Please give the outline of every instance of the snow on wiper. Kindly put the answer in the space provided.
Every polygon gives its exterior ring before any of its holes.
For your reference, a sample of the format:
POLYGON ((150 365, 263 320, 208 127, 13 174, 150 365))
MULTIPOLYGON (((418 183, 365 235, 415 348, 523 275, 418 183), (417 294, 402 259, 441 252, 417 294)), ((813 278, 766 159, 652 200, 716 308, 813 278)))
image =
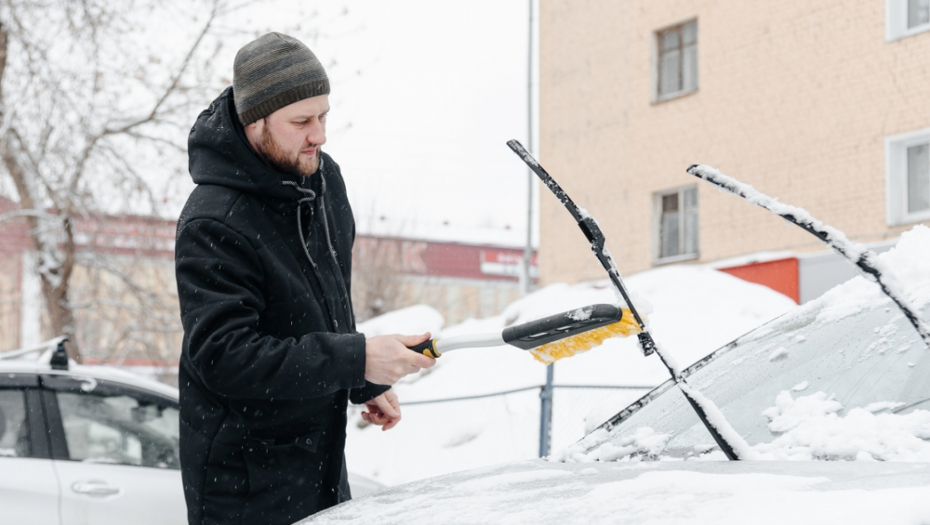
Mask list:
POLYGON ((858 268, 869 279, 878 283, 882 291, 898 306, 926 344, 930 349, 930 327, 917 314, 917 309, 908 301, 903 287, 891 271, 878 257, 875 253, 859 243, 853 242, 840 230, 814 218, 811 214, 802 208, 783 203, 730 176, 725 175, 715 168, 705 165, 693 165, 686 170, 692 175, 703 179, 728 192, 742 197, 751 203, 773 212, 810 233, 828 245, 858 268))

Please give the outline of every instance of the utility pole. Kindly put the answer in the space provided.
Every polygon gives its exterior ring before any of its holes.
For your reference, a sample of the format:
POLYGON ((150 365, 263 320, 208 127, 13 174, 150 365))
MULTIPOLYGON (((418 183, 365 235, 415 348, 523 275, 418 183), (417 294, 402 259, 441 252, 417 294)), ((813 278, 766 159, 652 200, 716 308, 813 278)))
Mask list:
POLYGON ((549 364, 546 369, 547 373, 546 383, 540 393, 541 403, 540 437, 539 446, 539 457, 544 457, 549 456, 551 436, 553 400, 553 386, 554 364, 549 364))
MULTIPOLYGON (((524 248, 522 270, 520 276, 521 295, 526 295, 530 292, 532 283, 531 269, 532 255, 533 193, 535 177, 533 171, 528 168, 526 242, 524 248)), ((533 93, 534 23, 534 12, 533 5, 535 0, 528 0, 529 6, 527 77, 527 121, 528 125, 527 146, 527 151, 533 152, 533 138, 534 134, 533 119, 533 93)))
MULTIPOLYGON (((539 457, 549 456, 552 421, 554 364, 549 364, 546 369, 546 383, 540 393, 541 403, 540 424, 539 457)), ((527 151, 533 151, 534 124, 533 116, 534 112, 534 44, 534 4, 536 0, 528 0, 529 9, 527 75, 527 121, 528 125, 527 144, 527 151)), ((531 267, 533 250, 532 241, 533 207, 533 199, 535 183, 535 175, 532 170, 528 168, 527 203, 527 222, 526 241, 523 257, 523 268, 521 274, 521 291, 524 296, 530 292, 532 283, 531 267)))

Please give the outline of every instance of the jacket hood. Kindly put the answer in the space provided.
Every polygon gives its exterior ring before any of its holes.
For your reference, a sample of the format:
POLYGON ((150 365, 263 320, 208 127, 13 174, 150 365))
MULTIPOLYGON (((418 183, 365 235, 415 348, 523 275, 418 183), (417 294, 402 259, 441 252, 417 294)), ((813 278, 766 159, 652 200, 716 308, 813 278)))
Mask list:
MULTIPOLYGON (((292 200, 301 196, 295 187, 304 186, 307 181, 293 175, 280 173, 267 167, 250 146, 236 114, 232 87, 228 87, 210 106, 199 115, 189 134, 189 169, 194 183, 222 186, 260 196, 292 200), (283 181, 291 181, 296 184, 283 185, 283 181)), ((321 152, 321 167, 327 154, 321 152)))

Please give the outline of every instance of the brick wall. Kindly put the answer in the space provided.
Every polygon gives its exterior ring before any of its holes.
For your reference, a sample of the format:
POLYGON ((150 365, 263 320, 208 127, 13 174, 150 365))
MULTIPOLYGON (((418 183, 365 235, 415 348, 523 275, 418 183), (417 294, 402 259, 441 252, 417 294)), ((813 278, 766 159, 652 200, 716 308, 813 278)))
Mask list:
MULTIPOLYGON (((599 220, 621 272, 637 272, 653 266, 653 192, 699 182, 683 171, 693 163, 710 164, 786 202, 798 205, 861 241, 872 242, 895 236, 908 227, 886 227, 884 137, 930 126, 930 32, 891 42, 885 41, 885 2, 866 0, 747 2, 740 0, 541 0, 540 81, 541 161, 572 197, 599 220), (660 103, 652 102, 655 30, 691 19, 698 19, 699 91, 660 103)), ((823 249, 814 238, 766 212, 699 183, 701 263, 758 251, 823 249)), ((543 192, 541 203, 540 275, 543 283, 599 278, 603 275, 576 226, 554 198, 543 192)))

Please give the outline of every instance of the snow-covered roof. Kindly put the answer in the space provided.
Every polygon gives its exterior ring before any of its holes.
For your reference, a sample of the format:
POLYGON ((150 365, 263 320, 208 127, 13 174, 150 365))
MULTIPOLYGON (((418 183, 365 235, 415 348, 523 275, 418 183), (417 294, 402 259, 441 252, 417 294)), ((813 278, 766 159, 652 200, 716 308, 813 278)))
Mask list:
POLYGON ((178 389, 119 368, 102 365, 77 365, 72 361, 68 370, 55 370, 46 362, 37 361, 26 359, 0 360, 0 374, 11 373, 25 373, 63 375, 78 377, 89 377, 119 383, 154 392, 168 397, 177 400, 179 396, 178 389))

